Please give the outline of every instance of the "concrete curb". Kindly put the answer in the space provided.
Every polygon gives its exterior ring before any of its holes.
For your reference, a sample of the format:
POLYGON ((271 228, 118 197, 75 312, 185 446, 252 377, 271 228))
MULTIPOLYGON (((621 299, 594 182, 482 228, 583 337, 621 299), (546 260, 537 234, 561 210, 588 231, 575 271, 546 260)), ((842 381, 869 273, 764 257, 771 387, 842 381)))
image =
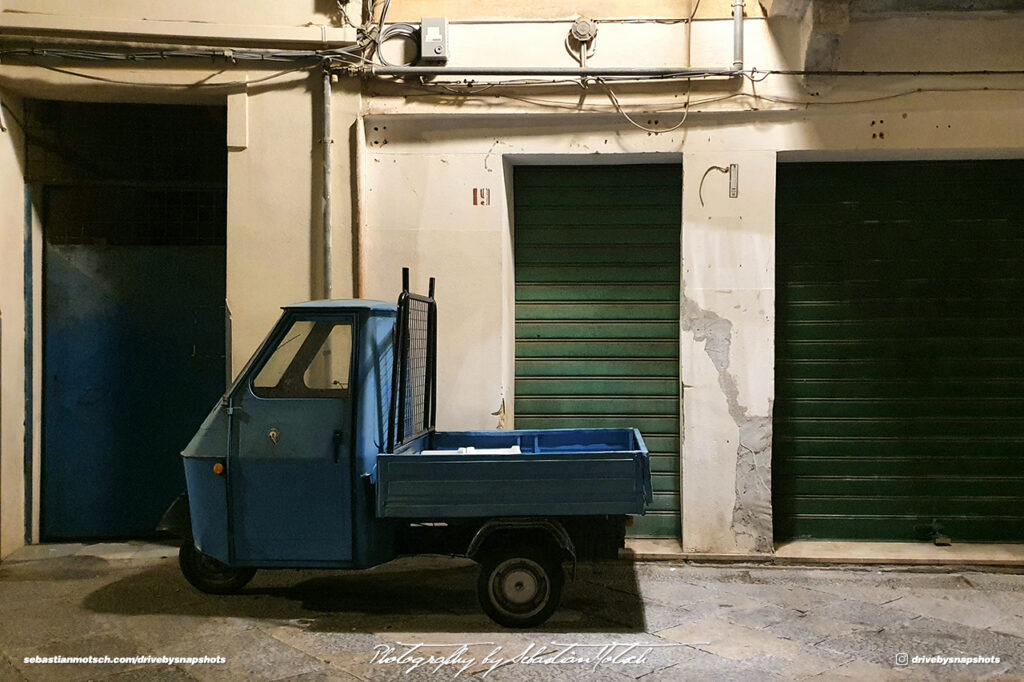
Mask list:
POLYGON ((627 541, 625 549, 620 550, 620 559, 636 561, 681 561, 703 563, 736 563, 790 566, 868 565, 899 566, 928 566, 944 568, 967 567, 999 567, 1024 568, 1024 544, 980 544, 965 543, 948 546, 938 546, 927 543, 798 541, 780 544, 773 553, 719 553, 685 552, 677 541, 637 539, 627 541))

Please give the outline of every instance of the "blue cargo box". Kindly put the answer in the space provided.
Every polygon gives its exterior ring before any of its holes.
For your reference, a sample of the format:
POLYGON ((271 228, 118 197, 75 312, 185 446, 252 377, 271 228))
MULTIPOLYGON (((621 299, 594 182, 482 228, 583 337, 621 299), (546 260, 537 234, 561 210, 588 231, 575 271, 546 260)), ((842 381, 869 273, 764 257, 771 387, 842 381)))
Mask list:
POLYGON ((564 429, 472 432, 431 432, 393 453, 377 456, 376 487, 377 517, 429 519, 508 516, 554 516, 644 514, 645 504, 652 502, 649 455, 638 429, 564 429))

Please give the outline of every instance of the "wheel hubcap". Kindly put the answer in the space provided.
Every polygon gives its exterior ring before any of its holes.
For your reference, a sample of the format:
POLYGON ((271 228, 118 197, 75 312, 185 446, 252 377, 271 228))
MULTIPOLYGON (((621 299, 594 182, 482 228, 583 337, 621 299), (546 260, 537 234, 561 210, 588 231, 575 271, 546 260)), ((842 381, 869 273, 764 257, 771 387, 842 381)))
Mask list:
POLYGON ((541 565, 531 559, 525 558, 512 558, 502 562, 490 573, 489 590, 492 604, 504 614, 518 618, 527 618, 541 611, 547 604, 550 594, 550 587, 547 574, 541 565))
POLYGON ((502 587, 504 596, 509 602, 517 604, 523 604, 528 603, 535 598, 539 589, 539 585, 534 575, 524 570, 515 570, 506 574, 502 582, 502 587))

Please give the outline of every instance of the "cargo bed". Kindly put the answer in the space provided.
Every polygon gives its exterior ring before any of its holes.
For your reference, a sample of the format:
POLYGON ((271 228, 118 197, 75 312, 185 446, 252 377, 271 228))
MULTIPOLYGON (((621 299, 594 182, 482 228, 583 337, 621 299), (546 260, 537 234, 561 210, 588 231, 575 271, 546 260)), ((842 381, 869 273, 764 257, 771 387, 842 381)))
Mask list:
POLYGON ((429 432, 390 454, 379 454, 375 471, 377 517, 423 519, 511 516, 570 516, 643 514, 645 505, 651 501, 648 451, 637 429, 567 429, 469 432, 429 432))

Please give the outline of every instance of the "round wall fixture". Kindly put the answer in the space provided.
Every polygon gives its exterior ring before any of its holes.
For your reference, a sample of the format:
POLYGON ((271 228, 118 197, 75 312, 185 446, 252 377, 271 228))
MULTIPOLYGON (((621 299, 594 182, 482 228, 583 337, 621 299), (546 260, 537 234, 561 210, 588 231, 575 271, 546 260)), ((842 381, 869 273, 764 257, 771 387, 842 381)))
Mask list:
POLYGON ((598 27, 597 22, 588 18, 580 17, 575 20, 570 30, 572 37, 580 43, 588 43, 592 41, 596 38, 598 27))

